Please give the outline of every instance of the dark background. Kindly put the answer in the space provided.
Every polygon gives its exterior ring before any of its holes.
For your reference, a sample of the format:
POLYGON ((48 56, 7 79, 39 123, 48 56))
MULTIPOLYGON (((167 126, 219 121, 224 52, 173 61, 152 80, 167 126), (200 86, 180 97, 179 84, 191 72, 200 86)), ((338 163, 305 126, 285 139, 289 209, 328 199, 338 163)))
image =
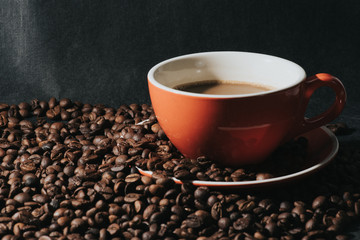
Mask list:
MULTIPOLYGON (((339 1, 273 1, 244 0, 240 1, 214 0, 199 0, 195 1, 173 0, 65 1, 30 1, 0 0, 0 102, 9 103, 17 103, 34 99, 47 100, 53 96, 60 99, 65 97, 91 104, 102 103, 112 107, 133 103, 150 103, 146 79, 147 72, 155 64, 166 59, 180 55, 197 52, 226 50, 258 52, 286 58, 303 66, 309 76, 321 72, 331 73, 341 79, 348 93, 348 102, 344 111, 336 121, 344 121, 353 129, 360 129, 360 59, 360 2, 355 0, 339 1)), ((333 92, 326 90, 320 90, 313 96, 308 109, 308 115, 315 115, 330 105, 333 100, 333 92)), ((356 130, 352 135, 340 138, 340 141, 359 141, 360 131, 356 130)))
MULTIPOLYGON (((0 102, 17 103, 35 98, 46 100, 53 96, 59 99, 66 97, 92 104, 102 103, 112 107, 119 107, 122 103, 150 103, 146 80, 147 71, 158 62, 176 56, 196 52, 225 50, 258 52, 286 58, 303 66, 309 76, 321 72, 331 73, 342 80, 348 92, 348 103, 345 110, 336 121, 344 121, 351 127, 360 126, 360 82, 358 78, 360 71, 360 1, 303 1, 205 0, 189 1, 183 0, 71 1, 28 1, 0 0, 0 102)), ((326 109, 333 100, 333 92, 320 89, 313 97, 307 112, 311 116, 326 109)), ((360 137, 360 133, 356 132, 351 137, 360 137)))

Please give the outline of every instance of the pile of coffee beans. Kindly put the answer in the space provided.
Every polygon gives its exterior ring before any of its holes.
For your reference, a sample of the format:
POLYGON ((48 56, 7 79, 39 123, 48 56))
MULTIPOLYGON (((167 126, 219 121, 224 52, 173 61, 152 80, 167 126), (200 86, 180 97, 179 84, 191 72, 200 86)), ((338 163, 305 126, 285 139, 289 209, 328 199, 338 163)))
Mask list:
MULTIPOLYGON (((166 154, 175 152, 167 145, 159 150, 166 152, 163 154, 149 157, 151 158, 138 160, 135 164, 142 170, 150 170, 157 174, 162 174, 168 177, 174 177, 180 180, 222 181, 230 182, 260 180, 281 176, 297 172, 303 170, 306 165, 307 147, 308 140, 304 137, 300 137, 287 143, 280 147, 264 162, 260 165, 250 165, 240 168, 232 168, 218 165, 205 157, 199 157, 196 159, 183 158, 182 156, 174 158, 172 154, 166 154)), ((156 124, 152 125, 157 127, 160 125, 156 124)))
MULTIPOLYGON (((319 173, 293 184, 276 186, 270 189, 253 190, 215 189, 204 187, 197 187, 186 181, 182 185, 176 184, 164 174, 154 174, 153 178, 140 175, 136 167, 146 165, 147 169, 167 170, 163 165, 169 162, 204 164, 206 172, 213 166, 205 157, 194 160, 184 158, 169 141, 157 122, 151 106, 144 104, 123 105, 116 109, 99 104, 92 105, 66 99, 45 101, 34 100, 29 103, 24 102, 17 105, 0 104, 0 239, 130 239, 134 240, 171 239, 192 239, 196 240, 211 239, 346 239, 346 227, 360 218, 360 151, 351 145, 342 145, 335 160, 319 173)), ((298 157, 300 162, 304 155, 301 151, 306 148, 306 139, 298 139, 285 149, 298 149, 292 157, 298 157)), ((212 178, 205 172, 209 179, 231 181, 243 179, 234 177, 236 170, 224 169, 227 173, 221 172, 212 178)), ((179 172, 177 177, 186 179, 186 174, 179 172)), ((189 173, 196 176, 203 170, 194 171, 189 173)), ((280 150, 276 158, 288 150, 280 150)), ((252 179, 261 178, 255 174, 252 179)))

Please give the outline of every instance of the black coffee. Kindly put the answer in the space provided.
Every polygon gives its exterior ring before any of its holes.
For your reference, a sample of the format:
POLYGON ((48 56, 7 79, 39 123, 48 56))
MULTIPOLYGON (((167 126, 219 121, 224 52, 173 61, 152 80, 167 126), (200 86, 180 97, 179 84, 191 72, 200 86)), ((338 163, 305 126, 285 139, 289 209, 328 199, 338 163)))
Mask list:
POLYGON ((173 88, 175 89, 195 93, 211 94, 220 95, 246 94, 262 92, 272 90, 272 88, 267 86, 259 85, 248 83, 232 81, 214 80, 204 80, 206 81, 193 82, 179 85, 173 88))

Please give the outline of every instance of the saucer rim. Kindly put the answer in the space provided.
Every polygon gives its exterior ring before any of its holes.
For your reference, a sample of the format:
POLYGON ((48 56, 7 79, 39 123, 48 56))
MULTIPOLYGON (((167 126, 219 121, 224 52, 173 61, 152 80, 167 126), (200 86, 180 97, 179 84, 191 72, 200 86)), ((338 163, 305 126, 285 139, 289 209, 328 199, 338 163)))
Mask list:
MULTIPOLYGON (((274 183, 287 181, 301 177, 307 175, 316 171, 325 166, 333 160, 337 153, 339 148, 339 142, 337 138, 333 132, 325 126, 322 126, 311 131, 317 131, 321 130, 327 134, 330 139, 332 144, 330 152, 322 160, 311 166, 307 168, 297 172, 277 177, 266 179, 261 180, 239 181, 232 182, 220 181, 213 181, 191 180, 185 182, 190 182, 194 185, 198 186, 219 187, 248 187, 261 185, 265 185, 274 183)), ((136 167, 142 175, 152 176, 152 171, 146 170, 136 167)), ((181 184, 184 182, 174 177, 170 177, 177 183, 181 184)), ((306 133, 298 136, 299 137, 306 135, 306 133)))

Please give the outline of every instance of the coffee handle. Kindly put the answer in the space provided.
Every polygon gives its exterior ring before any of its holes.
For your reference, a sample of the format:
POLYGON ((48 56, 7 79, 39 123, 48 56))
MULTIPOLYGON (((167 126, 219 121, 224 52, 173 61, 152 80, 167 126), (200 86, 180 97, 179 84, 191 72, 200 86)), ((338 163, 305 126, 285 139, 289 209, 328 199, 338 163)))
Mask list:
POLYGON ((303 101, 300 107, 300 109, 297 122, 301 123, 295 127, 292 132, 290 132, 288 140, 311 130, 322 126, 329 123, 337 117, 342 111, 345 105, 346 99, 346 92, 344 87, 341 81, 337 78, 329 74, 325 73, 320 73, 313 76, 307 78, 303 83, 304 91, 303 101), (335 100, 331 106, 324 112, 314 117, 310 118, 304 117, 306 109, 308 105, 310 99, 315 90, 326 85, 334 90, 336 96, 335 100))

